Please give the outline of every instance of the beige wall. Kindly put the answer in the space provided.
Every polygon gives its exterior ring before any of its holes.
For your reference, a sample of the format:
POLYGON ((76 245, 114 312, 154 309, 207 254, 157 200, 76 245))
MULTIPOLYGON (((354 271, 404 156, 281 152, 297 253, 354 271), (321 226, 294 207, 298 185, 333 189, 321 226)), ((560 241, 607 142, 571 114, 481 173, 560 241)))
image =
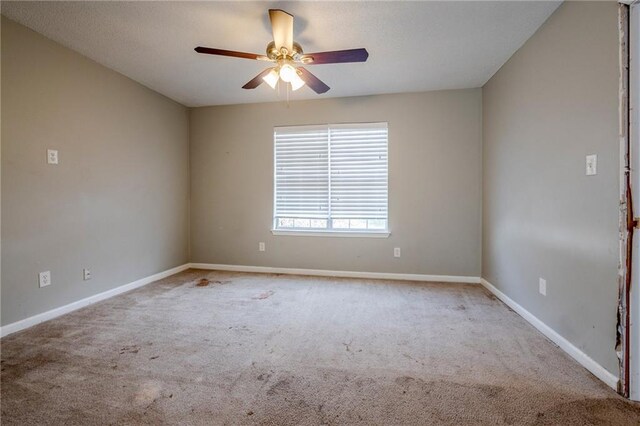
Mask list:
POLYGON ((188 112, 186 108, 134 82, 3 17, 2 22, 2 203, 2 325, 8 324, 188 262, 188 112), (38 288, 38 272, 51 270, 53 284, 45 288, 38 288), (59 149, 60 165, 46 165, 47 148, 59 149), (81 271, 86 267, 92 271, 94 279, 84 282, 81 271))
POLYGON ((483 88, 483 113, 484 175, 483 198, 483 277, 559 333, 612 373, 618 374, 616 357, 614 352, 617 302, 619 152, 618 131, 618 60, 617 3, 565 2, 526 44, 521 48, 483 88), (585 177, 585 156, 589 154, 598 154, 598 175, 585 177), (538 293, 539 277, 547 279, 547 297, 538 293))
POLYGON ((481 89, 416 93, 292 102, 288 108, 286 102, 230 106, 196 108, 191 110, 190 132, 191 156, 191 262, 338 270, 474 276, 480 275, 481 216, 481 89), (273 126, 350 122, 387 121, 389 126, 389 215, 391 235, 388 239, 357 238, 273 236, 270 231, 273 213, 273 126), (402 258, 393 258, 393 247, 402 247, 402 258), (258 252, 259 241, 266 242, 266 252, 258 252))

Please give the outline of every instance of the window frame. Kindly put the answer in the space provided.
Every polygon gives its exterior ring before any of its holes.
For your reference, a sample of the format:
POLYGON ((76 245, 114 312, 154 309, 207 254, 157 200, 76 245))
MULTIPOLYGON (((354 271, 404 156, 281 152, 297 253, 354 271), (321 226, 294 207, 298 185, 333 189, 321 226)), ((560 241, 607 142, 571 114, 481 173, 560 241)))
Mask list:
MULTIPOLYGON (((390 228, 389 187, 389 126, 388 122, 382 121, 377 122, 356 122, 303 125, 274 126, 272 134, 273 164, 272 192, 273 196, 271 234, 278 236, 303 236, 326 237, 353 237, 376 238, 388 238, 391 234, 390 228), (330 215, 327 219, 327 228, 278 228, 277 223, 276 211, 277 205, 277 191, 276 184, 277 180, 276 157, 276 133, 278 129, 297 128, 314 128, 327 127, 330 136, 330 130, 332 126, 337 128, 351 125, 361 127, 383 125, 387 129, 386 150, 387 158, 386 181, 387 197, 386 202, 387 206, 386 225, 386 229, 369 229, 333 228, 333 219, 330 215)), ((327 150, 330 156, 330 141, 327 150)), ((329 171, 331 166, 329 158, 329 171)), ((329 192, 329 202, 331 195, 329 192)))

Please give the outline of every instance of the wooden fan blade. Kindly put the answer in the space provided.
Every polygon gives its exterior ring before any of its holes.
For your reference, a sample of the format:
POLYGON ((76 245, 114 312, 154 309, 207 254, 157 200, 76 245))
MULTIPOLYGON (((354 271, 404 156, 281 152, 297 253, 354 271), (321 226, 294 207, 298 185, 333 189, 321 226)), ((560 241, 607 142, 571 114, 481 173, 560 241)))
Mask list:
POLYGON ((365 48, 356 48, 358 49, 353 49, 337 51, 319 52, 318 53, 304 54, 301 59, 303 63, 310 65, 315 64, 348 63, 353 62, 365 62, 369 55, 365 48), (310 60, 306 58, 312 58, 310 60))
POLYGON ((243 86, 241 87, 244 89, 254 89, 264 82, 263 77, 267 75, 274 68, 267 68, 243 86))
POLYGON ((278 50, 282 47, 285 47, 290 53, 293 52, 293 15, 279 9, 269 9, 269 15, 272 27, 272 29, 275 46, 278 50))
POLYGON ((194 50, 199 53, 206 54, 225 56, 241 58, 257 60, 269 59, 265 56, 256 54, 234 51, 212 48, 198 46, 194 50))
POLYGON ((304 68, 298 66, 299 75, 302 80, 313 90, 318 94, 326 93, 330 88, 325 83, 320 80, 314 75, 308 71, 304 68))

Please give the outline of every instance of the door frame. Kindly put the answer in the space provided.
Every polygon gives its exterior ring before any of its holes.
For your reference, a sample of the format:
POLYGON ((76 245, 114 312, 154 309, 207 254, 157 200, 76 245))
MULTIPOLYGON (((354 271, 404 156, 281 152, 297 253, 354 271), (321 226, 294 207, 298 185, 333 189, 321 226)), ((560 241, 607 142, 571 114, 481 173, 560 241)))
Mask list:
MULTIPOLYGON (((621 131, 624 126, 625 116, 627 129, 630 172, 629 182, 631 187, 629 205, 631 205, 631 199, 640 200, 640 1, 632 1, 627 7, 627 39, 628 65, 627 108, 626 113, 621 109, 621 131)), ((636 233, 636 238, 632 238, 631 253, 631 269, 627 292, 626 304, 621 306, 621 311, 628 310, 627 319, 628 328, 624 345, 627 355, 627 362, 620 371, 621 382, 626 382, 626 392, 620 392, 633 400, 640 401, 640 235, 638 231, 639 222, 637 217, 632 217, 634 227, 631 232, 636 233)), ((633 214, 633 210, 630 206, 628 214, 633 214)), ((622 35, 620 44, 624 43, 622 35)))

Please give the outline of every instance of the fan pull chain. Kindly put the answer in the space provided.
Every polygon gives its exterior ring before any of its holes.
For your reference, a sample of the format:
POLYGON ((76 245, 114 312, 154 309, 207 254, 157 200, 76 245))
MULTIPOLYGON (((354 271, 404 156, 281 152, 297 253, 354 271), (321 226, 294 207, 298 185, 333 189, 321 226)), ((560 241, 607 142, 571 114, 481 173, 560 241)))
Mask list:
POLYGON ((290 106, 289 101, 290 88, 290 84, 286 84, 286 90, 287 104, 287 108, 291 107, 290 106))

